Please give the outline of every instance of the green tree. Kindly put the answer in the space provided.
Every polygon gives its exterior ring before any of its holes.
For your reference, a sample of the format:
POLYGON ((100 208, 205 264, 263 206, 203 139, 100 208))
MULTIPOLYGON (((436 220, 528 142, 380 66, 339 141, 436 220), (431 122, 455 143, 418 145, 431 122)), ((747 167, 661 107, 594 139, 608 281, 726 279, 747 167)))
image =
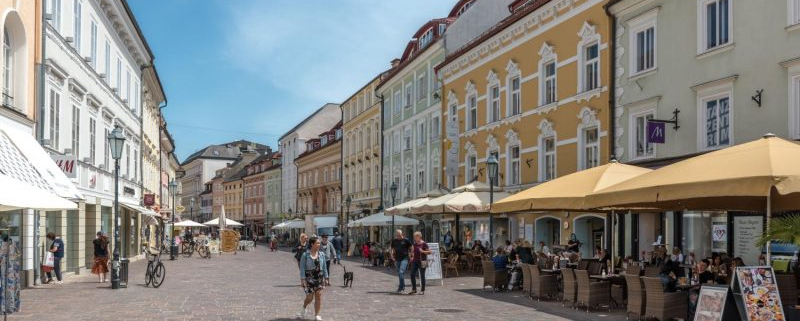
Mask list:
MULTIPOLYGON (((764 246, 770 241, 800 246, 800 215, 796 214, 792 214, 774 218, 772 219, 767 229, 760 239, 756 243, 757 246, 764 246)), ((800 267, 800 260, 798 260, 795 265, 795 272, 798 272, 800 267)))

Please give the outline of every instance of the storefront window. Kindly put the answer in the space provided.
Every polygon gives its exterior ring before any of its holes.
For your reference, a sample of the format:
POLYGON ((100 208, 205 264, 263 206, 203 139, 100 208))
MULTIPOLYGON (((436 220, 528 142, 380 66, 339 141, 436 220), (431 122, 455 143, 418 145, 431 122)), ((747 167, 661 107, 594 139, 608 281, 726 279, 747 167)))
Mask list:
POLYGON ((21 224, 22 210, 14 210, 12 211, 8 211, 0 212, 0 238, 3 240, 9 239, 16 243, 20 242, 20 228, 21 224))
POLYGON ((682 220, 682 241, 684 254, 694 253, 696 258, 701 258, 710 257, 712 252, 721 253, 726 253, 728 247, 727 242, 728 238, 727 223, 727 212, 684 212, 682 220))

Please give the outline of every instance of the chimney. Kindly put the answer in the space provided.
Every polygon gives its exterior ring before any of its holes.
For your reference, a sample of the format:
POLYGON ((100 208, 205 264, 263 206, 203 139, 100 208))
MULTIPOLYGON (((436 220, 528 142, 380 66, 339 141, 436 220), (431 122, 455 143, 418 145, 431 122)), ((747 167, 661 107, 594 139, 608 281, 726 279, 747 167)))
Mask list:
POLYGON ((391 66, 392 68, 396 68, 399 64, 400 63, 400 59, 396 58, 391 61, 391 66))

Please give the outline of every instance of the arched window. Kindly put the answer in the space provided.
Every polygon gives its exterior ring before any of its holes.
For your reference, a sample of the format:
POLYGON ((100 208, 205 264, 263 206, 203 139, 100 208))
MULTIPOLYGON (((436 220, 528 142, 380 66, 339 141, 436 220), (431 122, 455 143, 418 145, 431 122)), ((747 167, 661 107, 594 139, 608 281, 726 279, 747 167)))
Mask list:
POLYGON ((13 66, 14 62, 13 55, 13 49, 11 45, 11 38, 6 27, 3 36, 3 84, 2 91, 3 99, 2 101, 5 106, 14 106, 13 101, 14 92, 13 91, 13 66))

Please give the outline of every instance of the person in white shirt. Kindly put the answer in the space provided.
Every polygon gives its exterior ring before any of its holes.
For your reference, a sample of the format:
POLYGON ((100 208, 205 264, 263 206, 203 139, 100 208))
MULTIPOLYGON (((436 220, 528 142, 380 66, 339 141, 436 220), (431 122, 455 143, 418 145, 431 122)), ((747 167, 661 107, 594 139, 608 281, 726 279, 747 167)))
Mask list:
POLYGON ((672 261, 676 262, 681 263, 684 261, 684 256, 681 252, 681 249, 677 246, 673 248, 673 249, 671 257, 670 257, 672 261))
POLYGON ((545 243, 544 241, 540 241, 540 252, 546 256, 550 256, 551 253, 549 247, 545 245, 545 243))

